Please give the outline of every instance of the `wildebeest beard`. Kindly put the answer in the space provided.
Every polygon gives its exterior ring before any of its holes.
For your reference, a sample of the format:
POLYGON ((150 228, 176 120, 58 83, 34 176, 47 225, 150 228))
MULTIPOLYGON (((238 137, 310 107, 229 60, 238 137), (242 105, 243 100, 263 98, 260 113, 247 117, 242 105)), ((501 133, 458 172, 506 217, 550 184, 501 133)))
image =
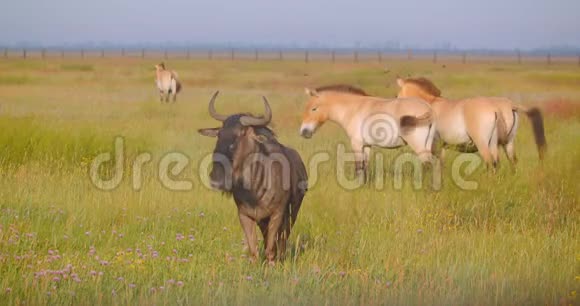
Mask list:
POLYGON ((245 159, 248 155, 257 154, 262 154, 267 157, 271 152, 280 150, 280 145, 277 140, 275 134, 269 127, 263 126, 255 126, 249 127, 243 126, 240 122, 240 118, 249 114, 243 113, 233 115, 229 117, 223 122, 223 126, 219 132, 217 141, 213 156, 212 169, 210 175, 212 187, 222 191, 222 193, 229 195, 236 189, 240 189, 243 184, 242 177, 243 168, 246 163, 245 159), (253 129, 252 136, 249 136, 248 129, 253 129))

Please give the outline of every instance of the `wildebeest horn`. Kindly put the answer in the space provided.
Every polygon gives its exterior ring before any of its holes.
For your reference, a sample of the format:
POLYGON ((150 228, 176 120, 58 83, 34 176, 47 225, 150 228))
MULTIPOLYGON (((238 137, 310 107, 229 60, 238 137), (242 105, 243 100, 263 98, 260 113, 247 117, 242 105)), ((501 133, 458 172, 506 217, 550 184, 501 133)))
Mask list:
POLYGON ((242 125, 247 126, 264 126, 269 124, 272 118, 272 112, 267 99, 264 95, 263 98, 265 110, 265 114, 264 115, 260 117, 248 116, 247 115, 240 118, 240 121, 242 125))
POLYGON ((214 106, 215 100, 219 93, 219 90, 213 94, 213 95, 209 103, 209 112, 210 116, 216 120, 221 121, 223 121, 222 122, 226 120, 228 116, 222 115, 217 113, 214 106))

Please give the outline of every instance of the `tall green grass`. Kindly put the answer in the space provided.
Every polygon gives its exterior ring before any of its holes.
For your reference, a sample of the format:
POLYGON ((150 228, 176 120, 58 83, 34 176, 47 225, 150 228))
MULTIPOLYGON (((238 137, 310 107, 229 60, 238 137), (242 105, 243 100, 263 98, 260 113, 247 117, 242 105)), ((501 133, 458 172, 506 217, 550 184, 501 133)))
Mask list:
MULTIPOLYGON (((52 169, 73 168, 85 165, 100 153, 113 151, 113 135, 104 135, 89 127, 67 126, 56 126, 31 117, 18 118, 0 117, 0 144, 0 166, 3 170, 16 169, 20 166, 32 163, 46 169, 52 169)), ((130 139, 127 143, 137 150, 144 148, 145 141, 138 139, 130 139)), ((130 155, 131 151, 126 153, 130 155)))
MULTIPOLYGON (((0 302, 8 304, 424 304, 454 305, 461 304, 576 304, 580 280, 579 195, 576 173, 580 164, 579 119, 574 117, 563 119, 556 114, 545 114, 549 152, 543 165, 539 163, 528 120, 522 120, 516 144, 520 162, 513 173, 503 155, 500 171, 492 175, 482 168, 467 178, 480 184, 475 191, 462 190, 452 182, 450 165, 457 153, 448 154, 441 191, 433 190, 425 177, 425 188, 413 190, 411 169, 405 168, 403 189, 394 189, 393 160, 409 149, 373 151, 384 156, 384 189, 368 185, 352 191, 341 188, 336 180, 336 145, 349 143, 343 133, 333 124, 324 125, 310 141, 300 138, 297 132, 303 100, 302 87, 342 81, 358 84, 378 95, 392 96, 394 88, 376 85, 384 78, 374 64, 345 65, 325 63, 177 62, 169 64, 190 82, 176 104, 160 105, 153 85, 141 81, 149 77, 148 62, 98 60, 91 63, 95 71, 70 71, 47 86, 36 83, 0 91, 0 259, 0 302), (204 188, 199 180, 199 161, 212 151, 215 140, 198 135, 195 129, 220 125, 207 116, 207 98, 217 87, 223 90, 216 107, 223 112, 248 110, 260 111, 260 94, 267 93, 273 105, 275 129, 281 141, 297 149, 306 162, 317 152, 328 152, 332 159, 319 167, 318 180, 308 191, 292 234, 286 260, 271 268, 263 262, 249 263, 232 198, 204 188), (88 165, 97 154, 113 151, 114 136, 124 136, 127 151, 122 183, 112 191, 98 190, 89 180, 88 165), (159 179, 159 160, 169 151, 187 154, 191 162, 179 178, 193 181, 193 190, 177 192, 166 189, 159 179), (132 161, 142 152, 149 152, 153 159, 143 167, 143 187, 138 192, 132 188, 132 161), (111 78, 97 79, 91 86, 75 87, 75 80, 87 74, 112 72, 112 80, 132 71, 131 77, 111 88, 111 78), (202 87, 195 87, 196 75, 209 74, 202 87), (244 71, 243 78, 223 74, 228 71, 244 71), (289 84, 276 82, 286 74, 289 84)), ((424 63, 390 63, 391 73, 406 71, 420 74, 429 70, 452 95, 480 95, 480 84, 467 81, 470 74, 463 65, 449 65, 444 70, 424 63)), ((499 92, 511 86, 527 96, 549 91, 550 84, 531 91, 525 82, 530 66, 514 70, 508 67, 476 75, 499 92)), ((33 77, 45 78, 45 66, 24 64, 20 68, 33 77)), ((578 87, 565 87, 561 96, 573 99, 578 87)), ((2 69, 19 67, 17 62, 1 62, 2 69)), ((553 66, 564 74, 578 74, 565 67, 553 66)), ((484 72, 491 67, 483 65, 470 67, 484 72)))

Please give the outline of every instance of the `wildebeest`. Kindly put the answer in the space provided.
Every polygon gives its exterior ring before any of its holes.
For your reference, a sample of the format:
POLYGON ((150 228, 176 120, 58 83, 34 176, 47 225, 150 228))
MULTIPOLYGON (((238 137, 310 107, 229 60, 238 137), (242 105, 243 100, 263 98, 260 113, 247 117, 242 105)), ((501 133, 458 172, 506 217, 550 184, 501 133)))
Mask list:
POLYGON ((160 97, 160 101, 163 102, 164 101, 169 102, 170 96, 175 103, 177 94, 181 91, 181 84, 179 80, 176 72, 172 70, 166 70, 164 62, 159 64, 155 65, 156 73, 156 84, 159 91, 160 97))
POLYGON ((499 97, 482 97, 472 98, 456 101, 451 101, 441 97, 441 91, 427 78, 408 78, 406 79, 397 79, 400 89, 397 97, 418 97, 430 102, 436 116, 438 137, 444 142, 443 150, 450 145, 458 145, 460 151, 474 152, 478 151, 488 166, 496 167, 499 160, 498 146, 502 146, 508 158, 513 166, 517 161, 514 145, 515 137, 518 128, 519 112, 525 113, 531 121, 540 160, 542 160, 546 149, 546 143, 542 115, 538 108, 528 108, 522 105, 517 105, 507 98, 499 97))
POLYGON ((266 115, 257 117, 247 113, 241 113, 230 115, 220 115, 215 110, 214 103, 219 92, 215 92, 209 103, 209 113, 214 119, 223 122, 223 127, 200 129, 199 133, 205 136, 218 137, 212 158, 212 169, 210 175, 210 183, 212 188, 232 194, 238 209, 239 220, 246 236, 246 244, 253 259, 258 258, 256 223, 261 230, 265 243, 265 255, 271 265, 275 259, 284 257, 288 237, 295 221, 307 188, 307 175, 305 167, 298 153, 294 150, 279 143, 274 133, 268 126, 273 116, 267 99, 263 97, 266 115))
POLYGON ((362 89, 347 85, 331 85, 317 88, 313 90, 309 89, 305 90, 309 99, 305 106, 300 133, 304 138, 310 138, 318 128, 328 121, 332 121, 341 126, 350 138, 351 146, 356 158, 356 171, 359 178, 366 179, 371 145, 386 148, 396 148, 408 144, 418 156, 422 162, 433 162, 431 151, 435 125, 432 119, 432 110, 428 103, 419 98, 399 99, 385 99, 367 95, 362 89), (417 123, 417 128, 405 130, 405 122, 417 123))

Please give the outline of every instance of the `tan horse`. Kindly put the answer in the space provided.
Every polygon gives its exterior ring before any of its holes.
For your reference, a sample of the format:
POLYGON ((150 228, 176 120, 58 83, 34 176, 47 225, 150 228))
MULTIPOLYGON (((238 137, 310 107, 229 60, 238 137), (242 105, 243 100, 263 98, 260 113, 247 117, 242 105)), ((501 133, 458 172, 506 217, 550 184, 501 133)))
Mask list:
POLYGON ((356 171, 359 176, 366 178, 371 145, 386 148, 395 148, 408 144, 419 157, 422 162, 432 161, 432 147, 435 128, 432 109, 427 102, 417 98, 401 99, 386 99, 369 96, 362 90, 348 85, 336 85, 304 90, 309 98, 304 111, 300 134, 306 138, 310 138, 317 129, 327 121, 335 122, 342 127, 349 137, 352 149, 355 154, 356 171), (417 128, 401 129, 411 124, 417 128))
POLYGON ((179 93, 181 89, 181 84, 178 79, 177 73, 174 71, 166 69, 164 63, 159 63, 161 64, 155 65, 156 73, 156 84, 160 94, 160 101, 163 102, 164 101, 169 102, 170 96, 174 103, 176 100, 177 93, 179 93))
POLYGON ((431 81, 425 78, 397 79, 400 90, 397 97, 418 97, 430 102, 436 117, 438 135, 444 143, 442 150, 451 145, 457 146, 459 151, 468 152, 478 151, 488 166, 492 165, 496 167, 499 161, 498 146, 502 146, 510 162, 515 165, 517 161, 514 145, 514 140, 518 126, 519 116, 518 112, 524 112, 531 121, 535 139, 541 161, 543 159, 546 146, 542 115, 537 108, 527 108, 521 105, 517 105, 507 98, 495 97, 479 97, 456 101, 450 101, 441 97, 441 92, 431 81))

